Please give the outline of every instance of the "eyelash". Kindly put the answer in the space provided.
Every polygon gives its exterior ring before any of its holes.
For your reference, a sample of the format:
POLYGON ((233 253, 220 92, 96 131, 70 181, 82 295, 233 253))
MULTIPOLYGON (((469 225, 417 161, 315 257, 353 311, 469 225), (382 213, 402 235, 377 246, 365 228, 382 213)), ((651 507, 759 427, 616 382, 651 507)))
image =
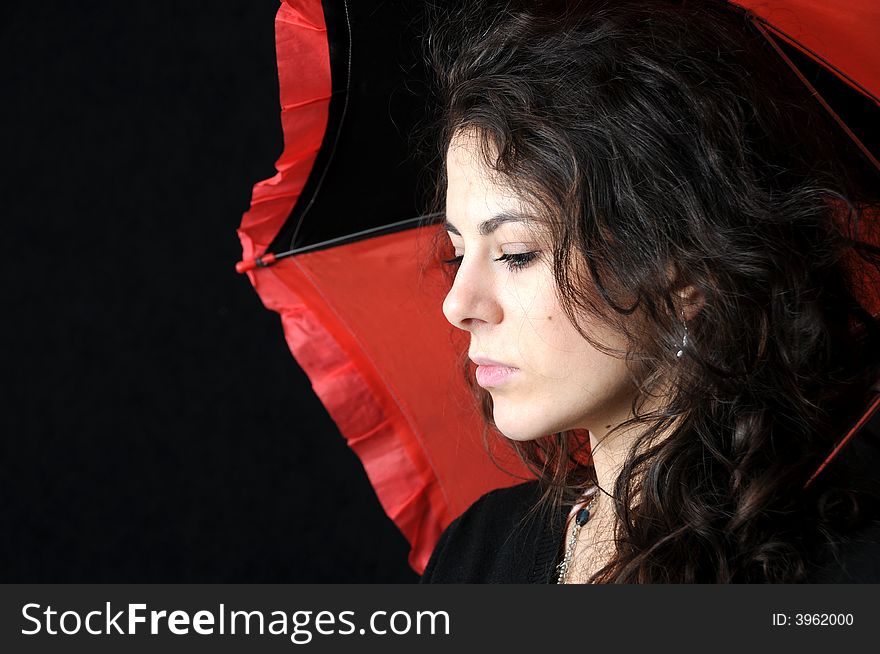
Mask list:
MULTIPOLYGON (((519 254, 505 254, 494 261, 503 261, 507 262, 507 267, 512 271, 516 271, 521 270, 529 265, 538 256, 538 252, 531 252, 519 254)), ((447 265, 459 265, 464 256, 458 256, 441 262, 447 265)))

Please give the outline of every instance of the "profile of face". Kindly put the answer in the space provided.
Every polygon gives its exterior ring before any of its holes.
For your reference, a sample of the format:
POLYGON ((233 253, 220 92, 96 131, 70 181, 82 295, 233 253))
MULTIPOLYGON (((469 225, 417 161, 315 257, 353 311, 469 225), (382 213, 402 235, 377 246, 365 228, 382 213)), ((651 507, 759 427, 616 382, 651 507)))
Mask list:
MULTIPOLYGON (((612 356, 596 349, 578 333, 559 304, 552 268, 552 254, 542 242, 541 223, 528 219, 527 205, 512 189, 498 182, 498 176, 484 166, 473 133, 458 132, 449 146, 447 160, 446 229, 459 261, 454 282, 443 303, 443 314, 452 325, 470 333, 469 357, 487 358, 516 369, 495 379, 478 374, 478 383, 489 391, 493 399, 495 424, 506 437, 520 441, 535 439, 564 429, 589 429, 595 437, 628 417, 635 390, 629 379, 623 356, 612 356)), ((585 319, 580 323, 585 332, 601 344, 624 351, 623 337, 585 319)))

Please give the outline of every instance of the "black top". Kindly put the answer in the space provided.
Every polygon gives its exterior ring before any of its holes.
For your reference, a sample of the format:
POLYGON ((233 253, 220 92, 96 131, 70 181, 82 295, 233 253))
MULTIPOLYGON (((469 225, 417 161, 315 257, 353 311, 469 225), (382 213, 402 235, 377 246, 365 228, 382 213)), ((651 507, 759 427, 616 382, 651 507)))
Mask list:
MULTIPOLYGON (((527 514, 540 497, 539 481, 533 480, 509 487, 493 490, 481 496, 465 512, 450 523, 442 533, 419 583, 556 583, 556 566, 562 558, 565 526, 571 506, 553 508, 551 515, 527 514)), ((839 554, 827 553, 815 563, 815 569, 806 579, 806 583, 880 583, 880 519, 874 518, 841 540, 839 554)), ((873 478, 880 469, 880 450, 877 446, 877 435, 864 428, 844 448, 863 454, 862 461, 867 461, 873 478)))
POLYGON ((419 583, 549 583, 553 582, 555 560, 564 537, 563 529, 568 510, 558 510, 548 519, 534 518, 518 524, 541 494, 537 479, 510 487, 493 490, 481 496, 465 512, 450 523, 441 535, 419 583))

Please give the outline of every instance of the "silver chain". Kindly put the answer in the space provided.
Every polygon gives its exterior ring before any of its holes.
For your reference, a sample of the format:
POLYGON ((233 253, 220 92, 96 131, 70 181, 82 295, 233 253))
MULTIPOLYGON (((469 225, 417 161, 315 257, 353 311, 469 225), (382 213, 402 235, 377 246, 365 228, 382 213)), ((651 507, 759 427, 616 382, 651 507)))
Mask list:
MULTIPOLYGON (((578 523, 577 518, 579 511, 575 513, 574 527, 569 541, 567 546, 566 553, 563 560, 557 565, 558 575, 557 584, 566 584, 565 580, 571 563, 571 559, 577 542, 577 538, 582 525, 578 523)), ((584 508, 589 511, 598 498, 599 493, 594 491, 592 500, 584 508)))

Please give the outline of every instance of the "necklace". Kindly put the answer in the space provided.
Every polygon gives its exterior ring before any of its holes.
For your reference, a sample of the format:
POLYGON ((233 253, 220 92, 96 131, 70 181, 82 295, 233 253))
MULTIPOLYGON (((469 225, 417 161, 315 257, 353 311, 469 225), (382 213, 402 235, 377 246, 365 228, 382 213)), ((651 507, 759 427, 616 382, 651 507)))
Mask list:
MULTIPOLYGON (((578 511, 571 536, 563 560, 557 565, 558 575, 557 584, 566 584, 565 580, 571 563, 571 558, 573 554, 579 532, 581 528, 590 519, 590 510, 598 498, 598 494, 595 486, 585 494, 593 496, 589 503, 578 511)), ((572 510, 573 513, 577 505, 572 510)))

